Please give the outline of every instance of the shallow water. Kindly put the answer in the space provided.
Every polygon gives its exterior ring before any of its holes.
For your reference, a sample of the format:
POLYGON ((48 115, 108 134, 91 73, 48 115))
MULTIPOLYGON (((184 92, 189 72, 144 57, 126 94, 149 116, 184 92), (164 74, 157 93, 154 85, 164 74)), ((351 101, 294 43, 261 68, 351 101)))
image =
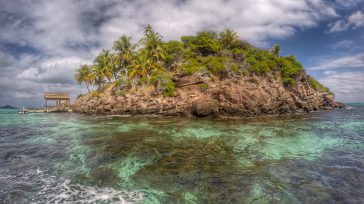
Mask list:
POLYGON ((364 106, 354 106, 347 109, 319 112, 303 115, 237 120, 204 120, 165 118, 98 118, 73 114, 48 114, 38 113, 22 115, 13 110, 0 110, 0 203, 65 203, 69 202, 90 203, 336 203, 364 203, 364 106))

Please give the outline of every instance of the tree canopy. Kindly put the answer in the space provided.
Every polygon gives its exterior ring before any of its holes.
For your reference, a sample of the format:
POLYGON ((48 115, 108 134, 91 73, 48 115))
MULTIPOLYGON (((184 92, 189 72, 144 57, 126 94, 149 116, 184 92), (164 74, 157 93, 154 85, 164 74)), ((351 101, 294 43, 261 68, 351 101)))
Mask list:
MULTIPOLYGON (((131 36, 123 35, 114 42, 113 50, 103 50, 95 59, 93 65, 82 65, 76 70, 75 79, 79 84, 84 83, 89 91, 95 86, 101 89, 105 84, 114 82, 125 87, 129 87, 133 84, 137 86, 154 86, 157 91, 161 91, 165 96, 173 96, 175 89, 173 80, 173 76, 177 74, 192 75, 198 73, 207 72, 218 77, 223 72, 230 72, 235 75, 256 75, 263 76, 270 73, 280 75, 284 84, 288 87, 294 86, 304 70, 302 66, 294 56, 280 56, 281 49, 279 45, 273 45, 271 50, 259 49, 240 39, 237 33, 231 29, 226 29, 219 33, 214 31, 200 31, 196 35, 186 36, 182 36, 180 40, 163 41, 163 37, 148 24, 144 30, 144 35, 139 41, 133 42, 131 36)), ((311 83, 316 89, 326 91, 328 89, 312 78, 311 83)))

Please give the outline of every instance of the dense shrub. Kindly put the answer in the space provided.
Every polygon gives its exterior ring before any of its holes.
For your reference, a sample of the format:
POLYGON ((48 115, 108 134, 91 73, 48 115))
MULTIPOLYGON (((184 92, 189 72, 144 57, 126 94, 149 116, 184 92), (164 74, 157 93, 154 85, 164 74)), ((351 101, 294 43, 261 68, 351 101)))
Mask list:
POLYGON ((168 72, 161 70, 157 70, 159 71, 154 72, 152 76, 150 78, 151 83, 157 84, 158 82, 160 83, 160 87, 164 96, 173 96, 175 91, 175 84, 172 78, 172 74, 168 72))
POLYGON ((243 76, 248 76, 249 73, 248 70, 245 69, 243 70, 242 71, 243 76))
POLYGON ((206 55, 213 54, 217 53, 220 49, 219 41, 218 41, 216 32, 212 31, 202 31, 197 33, 195 45, 197 49, 202 55, 206 55))
POLYGON ((173 78, 169 77, 162 80, 161 85, 163 91, 163 95, 166 96, 170 96, 168 97, 174 96, 175 90, 175 84, 172 79, 173 78))
POLYGON ((235 63, 231 65, 231 69, 234 73, 239 74, 241 73, 240 68, 241 67, 237 64, 235 63))
POLYGON ((326 87, 320 83, 315 79, 313 77, 309 76, 309 81, 311 86, 314 90, 324 92, 331 93, 331 90, 330 92, 329 88, 326 87))
POLYGON ((171 41, 165 42, 164 44, 164 48, 167 54, 173 54, 177 53, 182 52, 184 48, 184 44, 182 42, 173 40, 171 41))
POLYGON ((258 75, 264 75, 277 67, 276 58, 269 52, 265 50, 255 49, 257 48, 252 48, 247 50, 245 55, 247 56, 246 60, 250 65, 249 71, 250 71, 258 75))
POLYGON ((196 44, 197 38, 196 36, 182 36, 181 39, 182 43, 183 43, 185 48, 192 46, 196 44))
POLYGON ((209 72, 215 75, 218 75, 224 68, 225 61, 223 57, 210 56, 206 58, 205 58, 204 62, 205 66, 209 72))
POLYGON ((208 89, 209 86, 207 85, 209 84, 203 83, 198 85, 201 90, 205 90, 208 89))
POLYGON ((94 91, 91 93, 92 97, 99 98, 101 96, 100 92, 96 90, 97 91, 94 91))
POLYGON ((175 60, 175 56, 171 54, 168 54, 165 56, 164 63, 165 66, 170 68, 172 64, 175 60))
POLYGON ((233 58, 238 61, 243 61, 245 57, 245 53, 246 53, 244 49, 238 48, 236 48, 232 50, 233 58))
POLYGON ((121 77, 119 78, 115 81, 115 86, 119 86, 126 83, 126 81, 123 81, 125 80, 121 77))
POLYGON ((297 84, 296 80, 293 79, 289 77, 285 77, 287 78, 283 78, 283 83, 285 86, 292 87, 297 85, 297 84))
POLYGON ((282 57, 278 58, 278 63, 281 69, 281 74, 283 78, 289 78, 296 79, 300 74, 303 69, 301 63, 300 63, 296 60, 294 56, 288 56, 286 57, 282 57))
POLYGON ((199 72, 203 69, 203 64, 197 61, 196 59, 192 58, 190 59, 180 67, 181 69, 184 73, 184 74, 188 75, 192 75, 199 72))
POLYGON ((243 40, 240 40, 232 46, 232 49, 241 49, 246 50, 252 48, 253 48, 253 46, 247 42, 243 40))

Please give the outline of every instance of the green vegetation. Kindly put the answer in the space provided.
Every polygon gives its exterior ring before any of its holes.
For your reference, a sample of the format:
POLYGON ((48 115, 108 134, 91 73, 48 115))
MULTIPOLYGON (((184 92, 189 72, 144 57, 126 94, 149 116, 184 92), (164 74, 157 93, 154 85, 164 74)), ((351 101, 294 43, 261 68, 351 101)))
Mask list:
POLYGON ((96 91, 92 91, 91 93, 93 98, 94 97, 99 98, 101 95, 99 91, 97 90, 96 91))
MULTIPOLYGON (((144 31, 144 35, 140 40, 134 43, 131 36, 122 35, 114 44, 112 50, 103 50, 95 59, 93 65, 82 65, 76 70, 75 79, 79 84, 85 84, 89 92, 92 92, 95 97, 99 97, 99 92, 108 84, 112 84, 123 90, 129 90, 130 94, 140 89, 154 91, 165 96, 173 96, 176 88, 173 79, 176 74, 188 75, 192 75, 200 73, 209 73, 212 81, 214 81, 223 75, 230 76, 222 74, 229 72, 234 75, 249 76, 255 75, 262 76, 272 73, 275 79, 281 78, 284 85, 288 87, 294 87, 302 76, 303 70, 302 65, 298 62, 294 56, 280 56, 281 49, 279 45, 273 45, 272 50, 265 50, 256 48, 239 38, 236 32, 226 29, 219 33, 212 31, 202 31, 193 36, 182 36, 180 41, 175 40, 169 41, 164 41, 161 35, 153 30, 151 26, 147 25, 144 31), (91 90, 96 87, 98 92, 91 90)), ((312 87, 317 90, 324 91, 329 90, 311 77, 310 82, 312 87)), ((120 91, 116 93, 125 93, 125 91, 120 91)))
POLYGON ((200 89, 204 90, 208 89, 208 84, 204 83, 198 85, 200 89))
POLYGON ((329 88, 326 87, 320 83, 315 79, 313 77, 309 76, 309 80, 311 87, 315 90, 323 92, 331 93, 331 90, 330 92, 329 88))

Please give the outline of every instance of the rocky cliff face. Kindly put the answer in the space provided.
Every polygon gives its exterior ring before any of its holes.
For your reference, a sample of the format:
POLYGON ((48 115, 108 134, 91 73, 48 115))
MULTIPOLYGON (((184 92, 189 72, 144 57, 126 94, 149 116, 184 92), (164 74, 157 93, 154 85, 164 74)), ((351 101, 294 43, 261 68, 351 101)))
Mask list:
POLYGON ((334 101, 334 97, 331 93, 326 93, 314 90, 311 86, 305 74, 297 81, 297 85, 292 88, 288 88, 283 85, 282 80, 279 76, 268 75, 263 77, 253 76, 245 76, 223 77, 218 78, 210 76, 209 74, 199 74, 201 75, 175 77, 174 79, 177 89, 174 97, 166 97, 155 92, 151 94, 139 94, 126 91, 122 94, 114 94, 122 88, 112 85, 102 92, 100 96, 94 97, 90 94, 78 98, 73 105, 73 111, 88 114, 97 114, 144 115, 148 114, 168 116, 203 117, 213 117, 236 116, 247 117, 251 116, 285 114, 290 113, 308 112, 323 109, 342 108, 343 104, 334 101))

